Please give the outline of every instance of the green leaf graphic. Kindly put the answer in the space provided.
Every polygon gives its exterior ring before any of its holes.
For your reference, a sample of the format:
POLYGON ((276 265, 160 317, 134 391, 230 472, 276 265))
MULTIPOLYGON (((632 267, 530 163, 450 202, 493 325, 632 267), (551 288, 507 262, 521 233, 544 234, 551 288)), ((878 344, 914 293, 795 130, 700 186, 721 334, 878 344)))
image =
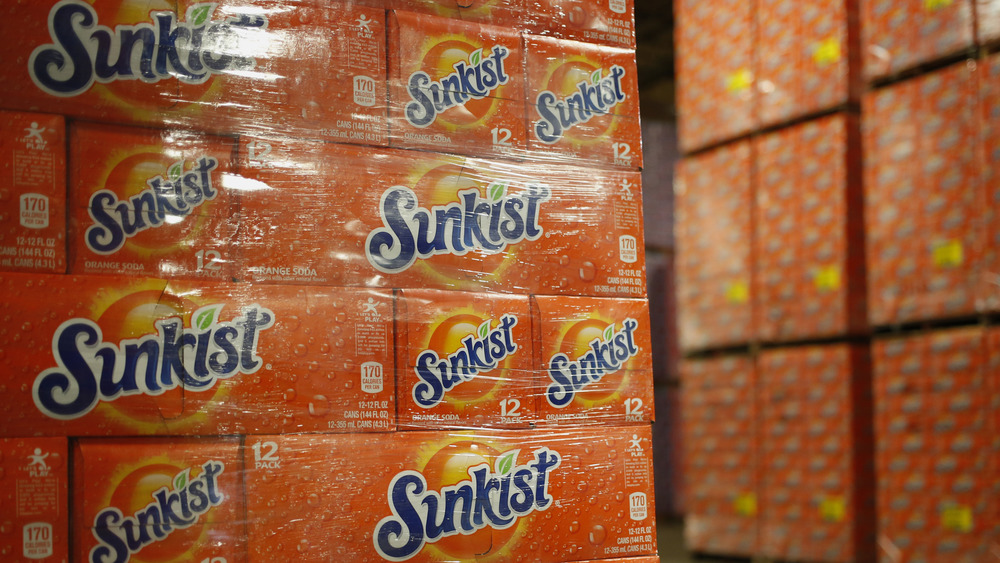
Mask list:
POLYGON ((602 73, 602 69, 597 69, 591 76, 591 80, 592 84, 596 84, 601 81, 602 73))
POLYGON ((611 324, 604 330, 603 335, 605 341, 610 341, 614 335, 615 329, 615 325, 611 324))
POLYGON ((482 57, 482 49, 478 49, 470 55, 469 60, 470 66, 474 66, 478 65, 481 61, 482 57))
POLYGON ((193 324, 200 330, 207 330, 216 319, 216 315, 220 309, 219 307, 213 307, 211 308, 206 308, 201 310, 197 314, 193 324))
POLYGON ((503 183, 491 183, 488 187, 487 193, 488 197, 491 201, 499 201, 504 195, 506 191, 507 185, 503 183))
POLYGON ((506 452, 497 459, 495 467, 495 472, 499 475, 504 475, 510 472, 513 468, 519 452, 519 449, 506 452))
POLYGON ((208 21, 213 10, 212 4, 203 4, 192 9, 191 13, 191 19, 190 23, 196 26, 200 25, 208 21))
POLYGON ((479 326, 477 331, 480 338, 485 339, 490 329, 491 320, 487 320, 479 326))
POLYGON ((174 164, 168 169, 167 174, 170 180, 177 181, 181 177, 183 170, 183 160, 174 164))
POLYGON ((179 490, 183 489, 186 485, 188 481, 189 476, 190 468, 183 470, 180 474, 176 475, 173 481, 174 486, 174 490, 179 490))

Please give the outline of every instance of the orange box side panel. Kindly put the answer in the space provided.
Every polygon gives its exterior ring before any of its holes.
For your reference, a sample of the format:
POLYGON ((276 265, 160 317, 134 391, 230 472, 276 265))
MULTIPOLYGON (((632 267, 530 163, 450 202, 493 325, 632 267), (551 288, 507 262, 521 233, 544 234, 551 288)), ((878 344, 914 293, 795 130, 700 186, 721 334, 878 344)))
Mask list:
POLYGON ((0 552, 6 560, 63 563, 69 562, 69 491, 68 444, 66 438, 0 438, 0 514, 4 514, 0 527, 0 552))
POLYGON ((534 367, 532 323, 528 297, 482 293, 403 289, 397 292, 397 334, 396 349, 399 360, 399 426, 404 427, 426 428, 488 426, 524 428, 535 422, 535 401, 538 385, 534 367))
POLYGON ((389 33, 390 65, 389 78, 391 145, 397 147, 423 149, 480 156, 521 156, 526 148, 525 118, 524 48, 521 35, 512 29, 403 12, 391 12, 389 33))
POLYGON ((741 142, 682 160, 678 165, 675 189, 677 253, 677 303, 680 346, 685 350, 748 343, 753 338, 751 302, 753 296, 751 267, 753 200, 751 178, 751 142, 741 142))
POLYGON ((393 306, 391 293, 368 290, 191 283, 95 276, 52 276, 41 279, 10 273, 0 279, 4 291, 23 297, 7 307, 23 331, 19 340, 0 350, 8 369, 3 382, 13 392, 9 399, 10 422, 3 431, 8 435, 117 435, 306 432, 385 431, 395 429, 395 396, 392 333, 393 306))
POLYGON ((66 175, 66 135, 64 119, 59 116, 31 113, 1 111, 0 116, 0 166, 5 172, 4 188, 0 192, 0 261, 0 270, 29 272, 62 273, 66 272, 66 218, 67 206, 66 175))
POLYGON ((362 436, 259 436, 246 440, 249 561, 268 561, 287 556, 299 561, 328 561, 348 556, 358 561, 384 561, 382 554, 417 562, 472 558, 488 562, 549 562, 656 553, 652 487, 651 433, 648 427, 606 427, 590 430, 578 429, 547 433, 507 431, 413 432, 362 436), (328 519, 313 517, 329 501, 345 508, 350 518, 341 518, 331 509, 328 519), (432 505, 441 510, 425 511, 419 507, 432 505))
POLYGON ((975 67, 963 63, 867 94, 863 101, 863 120, 866 254, 869 291, 869 323, 875 325, 975 314, 980 272, 983 266, 985 220, 977 109, 977 74, 975 67))
POLYGON ((241 199, 243 222, 239 239, 244 270, 238 276, 247 281, 466 290, 517 293, 543 292, 637 297, 645 294, 645 256, 641 238, 643 225, 639 173, 502 162, 420 152, 353 148, 305 141, 248 137, 241 140, 241 176, 246 186, 241 199), (326 205, 330 197, 337 198, 337 205, 326 205))
POLYGON ((609 424, 646 423, 653 420, 652 353, 649 327, 648 303, 644 300, 571 297, 533 296, 533 307, 536 312, 536 365, 541 383, 537 400, 539 417, 544 424, 609 424))
POLYGON ((556 162, 567 159, 583 163, 630 169, 642 168, 642 160, 638 89, 634 51, 538 36, 524 36, 527 59, 527 87, 528 157, 535 160, 556 162))
POLYGON ((867 80, 895 74, 901 71, 954 54, 974 44, 973 0, 909 0, 901 2, 893 0, 861 0, 862 43, 865 54, 864 73, 867 80))
POLYGON ((20 38, 0 66, 0 78, 8 87, 5 103, 15 109, 60 113, 89 120, 146 125, 170 125, 219 133, 278 130, 310 137, 380 145, 387 145, 385 88, 385 18, 381 10, 345 4, 302 2, 293 11, 277 0, 224 0, 217 3, 157 0, 143 3, 115 0, 94 5, 83 0, 44 1, 11 5, 0 28, 2 35, 20 38), (91 53, 86 45, 102 46, 91 53), (361 129, 361 140, 354 136, 361 129))
POLYGON ((634 0, 527 0, 527 7, 525 15, 525 25, 528 33, 631 49, 635 49, 634 0))
POLYGON ((190 132, 79 123, 70 128, 70 202, 70 274, 134 275, 152 277, 231 279, 235 256, 230 254, 238 227, 238 195, 228 183, 234 171, 235 139, 190 132))
POLYGON ((157 561, 200 561, 217 557, 236 562, 246 562, 246 538, 244 528, 243 459, 239 440, 235 438, 187 439, 122 439, 83 439, 75 445, 73 479, 74 501, 74 561, 86 561, 115 558, 143 563, 157 561))

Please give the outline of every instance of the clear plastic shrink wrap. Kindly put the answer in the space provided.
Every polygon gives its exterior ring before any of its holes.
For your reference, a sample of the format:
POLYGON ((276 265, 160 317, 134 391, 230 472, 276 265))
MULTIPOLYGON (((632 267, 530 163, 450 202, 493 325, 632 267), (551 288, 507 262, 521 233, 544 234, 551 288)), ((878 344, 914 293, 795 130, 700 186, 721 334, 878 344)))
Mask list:
POLYGON ((169 562, 312 561, 656 561, 651 439, 654 398, 642 228, 641 161, 631 0, 472 1, 167 0, 46 0, 4 4, 0 26, 5 55, 0 62, 0 161, 7 179, 0 187, 0 287, 5 325, 0 352, 5 415, 0 425, 0 559, 7 561, 169 562))

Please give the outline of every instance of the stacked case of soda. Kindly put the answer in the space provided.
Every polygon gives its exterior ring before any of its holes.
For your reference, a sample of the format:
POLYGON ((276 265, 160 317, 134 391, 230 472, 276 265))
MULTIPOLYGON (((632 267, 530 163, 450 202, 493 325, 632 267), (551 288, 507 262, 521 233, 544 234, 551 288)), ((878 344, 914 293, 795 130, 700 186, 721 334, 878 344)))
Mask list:
POLYGON ((656 561, 651 430, 654 400, 643 238, 640 134, 631 0, 498 1, 378 0, 48 1, 7 6, 0 27, 9 56, 0 63, 0 161, 9 178, 0 188, 0 284, 8 327, 0 349, 8 414, 0 429, 0 556, 13 561, 254 562, 284 557, 300 561, 656 561))
MULTIPOLYGON (((782 3, 759 0, 749 4, 757 28, 750 49, 754 67, 742 80, 751 98, 751 131, 717 128, 711 137, 688 136, 682 171, 710 156, 751 144, 750 163, 731 158, 728 172, 716 166, 684 181, 678 205, 694 209, 702 200, 721 210, 716 194, 736 184, 726 176, 747 176, 752 203, 743 215, 717 213, 712 219, 680 214, 679 253, 704 251, 700 240, 749 216, 751 332, 740 342, 731 341, 732 325, 720 323, 706 336, 714 317, 701 312, 699 301, 679 291, 681 341, 693 357, 747 351, 756 356, 762 429, 759 448, 767 462, 760 500, 760 554, 779 559, 886 561, 980 561, 997 552, 996 423, 998 396, 992 373, 995 352, 991 335, 997 322, 997 225, 995 183, 997 154, 996 1, 884 1, 782 3), (863 421, 870 402, 875 423, 830 428, 824 409, 803 406, 821 388, 824 398, 849 397, 844 417, 863 421), (815 438, 842 439, 840 461, 852 463, 812 486, 801 486, 828 465, 828 454, 800 447, 815 438), (836 546, 854 554, 823 548, 840 518, 856 521, 852 539, 836 546), (842 495, 822 496, 815 491, 856 478, 873 459, 873 478, 855 482, 842 495), (847 500, 868 493, 873 480, 877 507, 850 506, 847 500), (832 388, 826 370, 850 365, 832 388), (798 379, 807 380, 810 391, 795 391, 798 379), (872 371, 861 361, 871 349, 872 371), (850 363, 832 352, 849 350, 850 363), (873 525, 878 537, 873 543, 866 527, 873 525), (706 184, 700 195, 688 186, 706 184)), ((698 34, 687 30, 680 41, 681 122, 705 120, 692 100, 713 98, 689 70, 696 48, 685 39, 698 34)), ((709 8, 679 2, 681 25, 709 8)), ((678 287, 711 287, 681 269, 678 287)), ((722 261, 730 249, 714 249, 703 262, 722 261)), ((716 50, 747 49, 742 36, 716 50)))

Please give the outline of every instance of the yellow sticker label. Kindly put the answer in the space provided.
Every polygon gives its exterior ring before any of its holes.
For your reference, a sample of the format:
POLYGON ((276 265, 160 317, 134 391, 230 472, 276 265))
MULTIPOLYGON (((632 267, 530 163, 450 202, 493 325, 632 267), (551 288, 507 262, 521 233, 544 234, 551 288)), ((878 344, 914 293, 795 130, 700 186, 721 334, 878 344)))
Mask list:
POLYGON ((757 500, 754 492, 739 494, 734 501, 734 509, 736 513, 745 516, 755 516, 757 513, 757 500))
POLYGON ((927 11, 935 11, 949 6, 953 4, 954 0, 924 0, 924 6, 927 11))
POLYGON ((826 521, 831 522, 843 522, 846 516, 846 502, 842 496, 824 497, 820 503, 819 510, 821 518, 826 521))
POLYGON ((815 43, 813 49, 813 59, 816 64, 822 67, 839 62, 842 56, 841 49, 841 43, 838 38, 832 37, 819 42, 815 43))
POLYGON ((935 265, 940 268, 950 268, 960 266, 964 260, 964 251, 963 246, 960 240, 951 240, 949 241, 936 243, 933 247, 933 260, 935 265))
POLYGON ((955 505, 944 508, 941 514, 941 525, 943 529, 965 533, 971 532, 973 528, 973 524, 972 511, 970 507, 962 505, 955 505))
POLYGON ((726 90, 733 93, 741 93, 747 91, 753 83, 753 74, 749 69, 743 68, 744 69, 739 69, 726 77, 726 90))
POLYGON ((816 267, 813 281, 818 290, 835 291, 841 288, 841 273, 838 265, 831 265, 817 268, 816 267))
POLYGON ((729 303, 740 304, 746 304, 749 300, 749 287, 746 281, 739 280, 731 282, 726 285, 726 299, 729 303))

